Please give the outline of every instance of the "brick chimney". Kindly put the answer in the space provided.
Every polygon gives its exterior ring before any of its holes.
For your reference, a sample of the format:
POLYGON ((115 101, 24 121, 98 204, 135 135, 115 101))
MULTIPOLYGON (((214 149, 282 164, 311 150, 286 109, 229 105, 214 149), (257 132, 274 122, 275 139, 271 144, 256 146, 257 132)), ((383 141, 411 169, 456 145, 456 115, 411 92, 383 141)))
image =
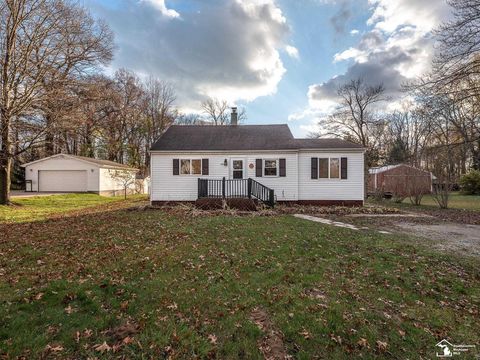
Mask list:
POLYGON ((238 125, 238 118, 237 107, 232 107, 231 110, 231 122, 230 124, 234 126, 238 125))

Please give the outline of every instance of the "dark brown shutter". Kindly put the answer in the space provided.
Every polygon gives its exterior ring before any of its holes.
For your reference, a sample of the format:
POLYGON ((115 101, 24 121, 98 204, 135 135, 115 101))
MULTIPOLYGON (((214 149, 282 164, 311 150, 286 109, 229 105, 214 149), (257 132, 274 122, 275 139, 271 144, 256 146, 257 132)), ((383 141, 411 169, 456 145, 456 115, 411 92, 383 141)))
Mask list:
POLYGON ((286 159, 279 159, 279 176, 282 177, 286 177, 286 159))
POLYGON ((202 175, 209 175, 209 159, 202 159, 202 175))
POLYGON ((318 158, 311 158, 311 179, 318 179, 318 158))
POLYGON ((262 171, 263 173, 262 166, 262 159, 256 159, 256 177, 262 177, 262 171))
POLYGON ((348 161, 346 157, 342 157, 341 160, 341 179, 347 179, 348 177, 348 161))
POLYGON ((173 159, 173 175, 179 175, 179 159, 173 159))

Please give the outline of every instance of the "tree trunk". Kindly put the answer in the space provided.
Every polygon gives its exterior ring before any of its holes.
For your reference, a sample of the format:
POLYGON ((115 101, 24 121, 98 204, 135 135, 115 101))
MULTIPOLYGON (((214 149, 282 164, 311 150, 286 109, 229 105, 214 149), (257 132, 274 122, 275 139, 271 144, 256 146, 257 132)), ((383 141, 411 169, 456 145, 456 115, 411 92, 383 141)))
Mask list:
POLYGON ((2 159, 0 163, 0 205, 8 205, 10 201, 10 193, 11 173, 12 161, 11 156, 4 160, 4 152, 2 151, 0 155, 2 159))
POLYGON ((150 153, 150 144, 145 146, 145 159, 144 164, 145 168, 144 173, 148 173, 147 172, 150 167, 150 156, 149 151, 150 153))
POLYGON ((10 115, 6 112, 2 111, 1 117, 2 121, 1 143, 0 154, 0 205, 5 205, 9 204, 10 198, 10 188, 11 178, 12 158, 11 150, 10 131, 10 115))
POLYGON ((472 168, 475 170, 480 170, 480 150, 473 148, 472 151, 472 161, 473 159, 472 168))
POLYGON ((54 155, 55 150, 54 147, 54 137, 53 120, 52 116, 48 113, 46 116, 46 122, 45 149, 45 153, 46 157, 54 155))

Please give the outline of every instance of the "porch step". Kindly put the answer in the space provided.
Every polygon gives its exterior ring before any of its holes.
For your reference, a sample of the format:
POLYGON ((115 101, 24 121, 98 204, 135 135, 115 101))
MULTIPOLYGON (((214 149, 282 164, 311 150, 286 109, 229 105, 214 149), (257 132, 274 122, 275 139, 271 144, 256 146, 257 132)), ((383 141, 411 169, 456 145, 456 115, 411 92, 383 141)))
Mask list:
POLYGON ((234 199, 239 198, 258 199, 270 207, 274 207, 275 199, 274 190, 269 188, 255 180, 250 178, 246 179, 235 179, 227 180, 225 177, 221 180, 213 179, 198 179, 198 199, 207 198, 234 199))

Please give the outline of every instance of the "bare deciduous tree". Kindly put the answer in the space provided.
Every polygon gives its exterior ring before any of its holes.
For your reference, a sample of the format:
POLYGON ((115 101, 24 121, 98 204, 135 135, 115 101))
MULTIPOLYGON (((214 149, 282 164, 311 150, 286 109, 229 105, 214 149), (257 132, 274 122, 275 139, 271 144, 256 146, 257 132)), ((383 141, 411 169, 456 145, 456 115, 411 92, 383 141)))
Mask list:
MULTIPOLYGON (((66 78, 75 73, 79 74, 97 64, 99 60, 98 55, 89 48, 97 41, 105 43, 101 51, 106 51, 101 60, 107 61, 111 55, 111 34, 107 27, 94 21, 86 11, 70 1, 52 0, 7 0, 0 3, 0 140, 0 204, 7 204, 9 200, 12 160, 17 155, 13 137, 16 132, 14 128, 20 120, 23 127, 28 119, 32 119, 34 124, 29 131, 37 131, 35 138, 46 131, 46 126, 37 120, 45 114, 34 113, 34 109, 40 109, 50 94, 45 85, 45 80, 66 78), (70 26, 74 26, 75 31, 70 30, 70 26), (94 42, 86 42, 89 38, 94 42)), ((25 151, 29 143, 23 145, 25 151)))
MULTIPOLYGON (((384 94, 384 89, 383 85, 370 85, 360 78, 351 81, 339 87, 338 92, 340 103, 334 114, 321 120, 319 124, 323 130, 330 134, 347 138, 360 144, 368 149, 373 149, 383 129, 385 123, 383 119, 379 118, 376 113, 375 105, 388 99, 384 94)), ((371 166, 374 158, 367 153, 367 165, 371 166)))
POLYGON ((425 82, 432 85, 445 94, 456 94, 456 97, 463 99, 480 94, 480 88, 478 84, 478 76, 480 76, 480 4, 479 0, 447 0, 453 11, 453 19, 444 23, 437 31, 436 33, 439 44, 439 51, 434 62, 434 69, 432 78, 425 82), (461 82, 462 86, 458 86, 461 82))
POLYGON ((135 191, 135 186, 136 178, 135 173, 134 173, 130 170, 123 170, 118 169, 114 170, 109 170, 109 174, 112 179, 120 185, 121 185, 124 191, 124 198, 127 199, 128 191, 130 190, 135 191))
MULTIPOLYGON (((231 120, 230 113, 230 108, 227 101, 210 98, 202 102, 201 106, 203 111, 207 117, 207 121, 211 122, 214 125, 229 125, 231 120)), ((244 108, 240 108, 237 116, 238 124, 246 120, 246 112, 244 108)))
POLYGON ((191 114, 179 114, 175 120, 175 124, 180 125, 208 125, 201 117, 199 114, 193 113, 189 113, 191 114))
MULTIPOLYGON (((178 112, 174 105, 176 98, 175 90, 171 84, 163 81, 156 78, 150 77, 144 85, 144 91, 146 99, 146 125, 145 123, 146 136, 145 151, 148 152, 153 143, 160 137, 175 120, 178 116, 178 112)), ((149 156, 145 156, 145 166, 149 168, 149 156)))

